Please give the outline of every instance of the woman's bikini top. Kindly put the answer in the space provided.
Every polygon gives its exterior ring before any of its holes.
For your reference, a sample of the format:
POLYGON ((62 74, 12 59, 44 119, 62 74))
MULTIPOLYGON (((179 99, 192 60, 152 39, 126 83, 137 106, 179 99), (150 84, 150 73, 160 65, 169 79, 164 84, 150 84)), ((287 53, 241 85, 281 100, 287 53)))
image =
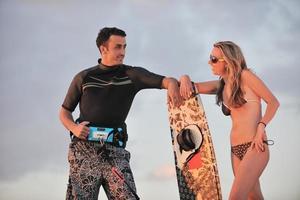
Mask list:
POLYGON ((222 103, 222 108, 221 106, 223 114, 226 116, 227 116, 231 115, 231 111, 227 105, 223 102, 222 103))
MULTIPOLYGON (((227 106, 223 101, 222 104, 222 108, 221 106, 223 114, 226 116, 232 115, 231 114, 231 108, 230 110, 229 106, 227 106)), ((258 100, 252 99, 245 99, 246 103, 251 102, 255 102, 260 103, 258 100)))

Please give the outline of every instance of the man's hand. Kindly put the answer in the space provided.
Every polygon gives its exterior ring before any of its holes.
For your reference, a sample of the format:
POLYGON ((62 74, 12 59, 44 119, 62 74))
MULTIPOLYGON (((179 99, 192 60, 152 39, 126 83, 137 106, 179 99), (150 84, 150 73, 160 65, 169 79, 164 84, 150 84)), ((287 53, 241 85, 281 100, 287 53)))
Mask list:
POLYGON ((180 94, 178 83, 178 81, 176 79, 172 78, 164 78, 162 84, 163 88, 164 88, 168 90, 168 103, 169 103, 173 106, 178 107, 182 104, 183 100, 180 94))
POLYGON ((71 131, 75 136, 81 139, 85 139, 86 140, 88 136, 89 132, 89 127, 85 126, 89 124, 89 122, 85 121, 81 122, 80 124, 76 124, 72 130, 71 131))
POLYGON ((60 119, 64 126, 70 131, 77 137, 81 139, 87 139, 87 137, 89 133, 89 129, 86 125, 90 123, 86 121, 84 121, 79 124, 77 124, 75 123, 71 112, 62 107, 61 106, 60 115, 60 119))

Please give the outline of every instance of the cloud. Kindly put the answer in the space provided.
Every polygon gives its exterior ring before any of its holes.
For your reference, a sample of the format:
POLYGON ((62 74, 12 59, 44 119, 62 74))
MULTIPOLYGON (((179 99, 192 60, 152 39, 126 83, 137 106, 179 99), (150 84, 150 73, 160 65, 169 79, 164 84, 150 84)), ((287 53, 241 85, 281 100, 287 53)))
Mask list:
MULTIPOLYGON (((104 26, 117 26, 126 29, 128 46, 126 60, 128 64, 143 66, 156 73, 178 77, 182 74, 190 74, 193 79, 198 81, 216 78, 211 75, 207 62, 208 56, 212 45, 215 41, 229 39, 235 41, 243 48, 249 65, 253 67, 267 84, 275 93, 282 95, 282 99, 293 98, 287 103, 295 102, 300 96, 297 86, 300 85, 298 76, 299 72, 298 59, 300 45, 298 37, 300 31, 298 5, 298 1, 285 2, 281 1, 272 2, 268 1, 250 1, 241 3, 231 0, 226 2, 198 1, 171 1, 118 1, 118 3, 111 1, 94 2, 94 4, 85 4, 80 1, 49 1, 45 4, 40 1, 1 1, 0 11, 0 26, 1 40, 0 53, 1 127, 0 156, 2 160, 0 174, 1 179, 14 180, 25 174, 41 169, 53 162, 58 168, 67 166, 67 148, 69 140, 67 131, 63 128, 58 119, 58 111, 72 77, 79 71, 95 64, 99 55, 95 45, 95 39, 98 29, 104 26)), ((173 165, 161 165, 149 174, 156 180, 165 179, 174 175, 172 171, 173 165)), ((156 104, 155 98, 159 98, 163 95, 140 94, 145 96, 146 102, 142 97, 133 105, 138 108, 142 107, 144 102, 156 104)), ((155 115, 163 112, 149 112, 139 115, 139 109, 135 109, 136 115, 143 119, 145 115, 152 115, 149 120, 158 119, 155 115)), ((137 120, 131 114, 131 122, 133 126, 138 127, 137 120)), ((157 130, 146 130, 142 129, 145 135, 150 135, 157 130)))
POLYGON ((60 173, 48 171, 35 171, 22 176, 17 179, 9 182, 4 181, 0 181, 0 199, 7 199, 14 200, 23 199, 40 200, 41 198, 45 200, 60 199, 64 199, 65 195, 67 179, 65 173, 60 173))
POLYGON ((149 180, 153 180, 158 181, 165 180, 174 179, 174 177, 176 177, 175 165, 168 164, 164 164, 159 166, 155 169, 149 174, 149 180))

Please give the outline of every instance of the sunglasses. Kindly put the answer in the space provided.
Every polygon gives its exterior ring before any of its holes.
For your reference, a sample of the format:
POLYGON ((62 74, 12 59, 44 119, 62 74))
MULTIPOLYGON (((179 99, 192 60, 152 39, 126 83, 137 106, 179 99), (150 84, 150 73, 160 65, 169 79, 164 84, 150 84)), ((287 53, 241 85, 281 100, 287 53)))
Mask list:
POLYGON ((210 62, 215 64, 216 63, 220 61, 225 61, 224 58, 218 58, 212 55, 210 55, 210 62))

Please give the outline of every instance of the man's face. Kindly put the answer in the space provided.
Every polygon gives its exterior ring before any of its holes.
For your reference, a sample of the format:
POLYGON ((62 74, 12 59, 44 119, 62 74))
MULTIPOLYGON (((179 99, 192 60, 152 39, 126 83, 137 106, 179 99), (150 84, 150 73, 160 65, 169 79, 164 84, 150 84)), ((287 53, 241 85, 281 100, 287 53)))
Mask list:
POLYGON ((104 60, 106 64, 110 65, 114 65, 123 64, 123 60, 125 56, 126 42, 126 41, 125 37, 115 35, 111 35, 109 39, 106 43, 106 45, 101 46, 101 51, 103 62, 104 60))

